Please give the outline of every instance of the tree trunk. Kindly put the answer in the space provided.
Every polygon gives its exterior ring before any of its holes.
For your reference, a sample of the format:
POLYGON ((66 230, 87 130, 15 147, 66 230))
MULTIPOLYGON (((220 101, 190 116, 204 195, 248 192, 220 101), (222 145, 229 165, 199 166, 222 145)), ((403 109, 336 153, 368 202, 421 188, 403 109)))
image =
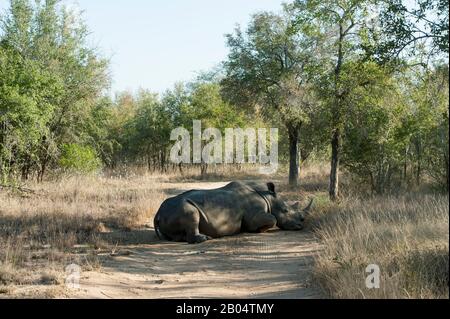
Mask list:
POLYGON ((341 140, 341 133, 340 129, 341 119, 341 103, 342 95, 340 91, 340 83, 342 66, 344 62, 344 55, 343 46, 345 35, 343 23, 339 23, 339 34, 338 49, 337 62, 335 70, 334 89, 335 104, 333 107, 333 129, 331 145, 332 149, 331 169, 330 176, 329 194, 332 201, 338 200, 339 195, 339 168, 340 162, 341 140))
POLYGON ((448 152, 444 152, 444 160, 446 179, 446 190, 448 193, 449 189, 450 183, 449 171, 449 167, 448 152))
POLYGON ((446 173, 446 190, 448 193, 450 185, 449 169, 448 161, 447 161, 445 169, 446 173))
POLYGON ((446 190, 448 193, 450 184, 449 169, 449 136, 448 125, 449 121, 448 118, 448 114, 444 114, 445 125, 443 130, 441 130, 441 137, 442 143, 444 147, 441 148, 443 152, 443 156, 445 168, 444 167, 445 172, 446 184, 446 190))
POLYGON ((29 166, 25 166, 23 167, 22 168, 22 179, 23 181, 27 181, 29 178, 29 166))
POLYGON ((290 162, 289 171, 289 186, 298 186, 299 174, 299 153, 298 149, 299 141, 299 129, 296 127, 292 127, 288 129, 289 137, 289 146, 290 144, 289 151, 290 162))
POLYGON ((409 186, 408 185, 408 162, 409 148, 408 146, 405 150, 404 158, 403 169, 403 174, 402 179, 405 187, 409 186))
POLYGON ((48 160, 46 157, 42 162, 40 172, 39 170, 38 177, 38 183, 42 183, 43 181, 47 166, 48 160))
POLYGON ((159 162, 160 170, 163 174, 165 170, 165 156, 162 150, 161 152, 160 150, 159 155, 159 162))
POLYGON ((147 154, 147 168, 148 172, 151 172, 152 170, 152 162, 151 155, 149 154, 147 154))
POLYGON ((421 138, 422 137, 418 136, 415 142, 415 145, 417 157, 416 179, 416 185, 419 186, 420 186, 421 182, 422 168, 422 147, 421 138))
POLYGON ((204 163, 203 162, 200 166, 201 170, 201 178, 205 178, 207 174, 208 168, 208 164, 204 163))
POLYGON ((333 134, 331 143, 332 149, 331 169, 330 178, 330 184, 329 191, 330 199, 334 201, 338 199, 339 193, 339 169, 340 161, 341 139, 341 134, 339 129, 336 129, 333 134))
POLYGON ((24 181, 28 181, 31 167, 30 161, 31 163, 31 159, 27 156, 24 161, 27 163, 23 165, 21 169, 22 173, 21 173, 23 182, 24 181))

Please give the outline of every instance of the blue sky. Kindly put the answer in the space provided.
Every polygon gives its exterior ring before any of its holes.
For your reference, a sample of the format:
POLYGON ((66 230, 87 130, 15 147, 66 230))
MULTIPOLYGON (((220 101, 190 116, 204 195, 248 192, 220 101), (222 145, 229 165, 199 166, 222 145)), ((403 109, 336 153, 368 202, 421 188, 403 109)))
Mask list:
MULTIPOLYGON (((205 71, 215 66, 227 56, 224 34, 232 32, 237 23, 244 25, 248 22, 251 14, 261 10, 280 11, 282 0, 64 0, 65 3, 74 4, 84 11, 84 17, 92 33, 90 41, 106 56, 111 58, 111 71, 113 78, 113 91, 130 89, 135 90, 142 87, 159 93, 173 86, 174 82, 190 80, 200 71, 205 71)), ((8 1, 0 0, 0 10, 4 10, 8 1)))

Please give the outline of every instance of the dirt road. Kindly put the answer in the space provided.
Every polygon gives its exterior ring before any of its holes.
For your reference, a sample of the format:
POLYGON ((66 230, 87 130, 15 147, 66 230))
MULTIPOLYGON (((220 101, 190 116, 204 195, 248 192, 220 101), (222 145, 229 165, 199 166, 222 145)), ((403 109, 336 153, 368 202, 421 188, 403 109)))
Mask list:
MULTIPOLYGON (((104 260, 100 271, 86 272, 81 274, 80 289, 72 291, 71 295, 76 298, 196 298, 321 298, 320 292, 311 285, 311 272, 314 255, 319 251, 320 246, 309 232, 287 232, 276 230, 263 234, 247 234, 210 241, 199 245, 163 242, 159 241, 152 228, 128 234, 130 244, 118 247, 116 256, 109 256, 104 260)), ((199 186, 185 183, 174 189, 181 191, 199 186)), ((202 188, 213 188, 223 185, 223 183, 209 183, 201 185, 202 188)), ((173 192, 174 184, 170 184, 173 192)))

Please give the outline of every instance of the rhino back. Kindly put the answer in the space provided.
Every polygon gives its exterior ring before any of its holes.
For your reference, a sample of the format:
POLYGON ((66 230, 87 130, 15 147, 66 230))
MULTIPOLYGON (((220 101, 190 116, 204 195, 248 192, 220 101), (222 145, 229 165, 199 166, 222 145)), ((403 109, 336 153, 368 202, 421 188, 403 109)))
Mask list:
POLYGON ((185 198, 195 203, 203 212, 207 219, 201 217, 199 228, 200 232, 213 237, 219 237, 237 234, 241 229, 241 224, 244 212, 241 207, 235 207, 234 203, 238 200, 238 196, 231 191, 222 189, 220 190, 194 191, 186 194, 185 198))
POLYGON ((256 212, 260 212, 266 207, 264 201, 257 193, 253 192, 247 188, 233 187, 226 187, 218 190, 194 191, 186 193, 184 197, 194 202, 201 209, 208 219, 207 222, 201 217, 200 228, 200 232, 215 237, 219 237, 237 234, 241 232, 244 216, 248 216, 256 212))

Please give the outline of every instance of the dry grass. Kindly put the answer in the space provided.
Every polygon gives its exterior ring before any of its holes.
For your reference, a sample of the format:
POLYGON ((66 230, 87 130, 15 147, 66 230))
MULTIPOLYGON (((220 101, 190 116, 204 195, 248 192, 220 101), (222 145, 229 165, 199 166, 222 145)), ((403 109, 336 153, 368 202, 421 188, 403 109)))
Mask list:
MULTIPOLYGON (((160 176, 144 176, 140 178, 127 179, 123 178, 77 177, 66 178, 61 181, 27 185, 37 193, 26 197, 19 194, 4 191, 0 193, 0 286, 47 285, 57 285, 63 282, 55 274, 64 270, 65 266, 73 262, 89 267, 94 267, 99 263, 96 259, 96 249, 109 249, 113 243, 106 242, 99 234, 112 229, 126 230, 141 228, 150 221, 164 198, 159 186, 160 176)), ((6 291, 3 286, 4 296, 6 291)))
POLYGON ((338 205, 330 205, 315 214, 316 232, 324 246, 324 251, 317 259, 315 270, 315 277, 330 297, 335 298, 448 298, 449 294, 449 221, 448 196, 412 194, 395 197, 377 197, 365 200, 348 198, 338 205), (367 289, 365 282, 367 276, 366 267, 371 264, 377 264, 381 269, 381 289, 367 289))
POLYGON ((111 178, 133 180, 137 178, 151 178, 162 179, 166 181, 178 182, 195 181, 216 181, 236 179, 247 179, 258 178, 260 177, 259 170, 260 166, 253 164, 243 164, 239 165, 231 164, 215 165, 208 165, 205 175, 201 175, 201 167, 198 165, 184 165, 180 171, 179 166, 169 167, 166 172, 161 173, 160 171, 150 172, 144 167, 132 167, 124 166, 118 167, 113 170, 108 170, 103 174, 111 178))
POLYGON ((151 226, 153 217, 163 200, 186 186, 186 181, 201 188, 204 181, 224 181, 248 179, 271 179, 280 185, 278 190, 285 199, 306 201, 309 196, 316 199, 314 219, 311 224, 324 247, 323 253, 318 257, 315 272, 317 280, 331 298, 433 298, 448 297, 448 196, 416 194, 402 197, 359 199, 349 197, 338 205, 330 204, 327 193, 329 167, 325 165, 314 165, 306 168, 301 172, 302 185, 294 189, 286 186, 286 171, 282 170, 274 177, 261 176, 255 167, 245 167, 241 169, 222 167, 211 167, 208 175, 201 178, 199 168, 184 169, 182 174, 177 170, 163 174, 151 174, 145 171, 123 169, 98 177, 63 177, 40 184, 25 185, 37 193, 25 197, 21 194, 0 189, 0 297, 41 297, 50 298, 63 295, 64 269, 68 264, 77 263, 85 270, 100 268, 103 252, 114 253, 119 241, 135 240, 129 230, 144 230, 151 226), (366 266, 374 263, 380 265, 382 272, 382 287, 378 290, 369 290, 365 288, 366 266))

